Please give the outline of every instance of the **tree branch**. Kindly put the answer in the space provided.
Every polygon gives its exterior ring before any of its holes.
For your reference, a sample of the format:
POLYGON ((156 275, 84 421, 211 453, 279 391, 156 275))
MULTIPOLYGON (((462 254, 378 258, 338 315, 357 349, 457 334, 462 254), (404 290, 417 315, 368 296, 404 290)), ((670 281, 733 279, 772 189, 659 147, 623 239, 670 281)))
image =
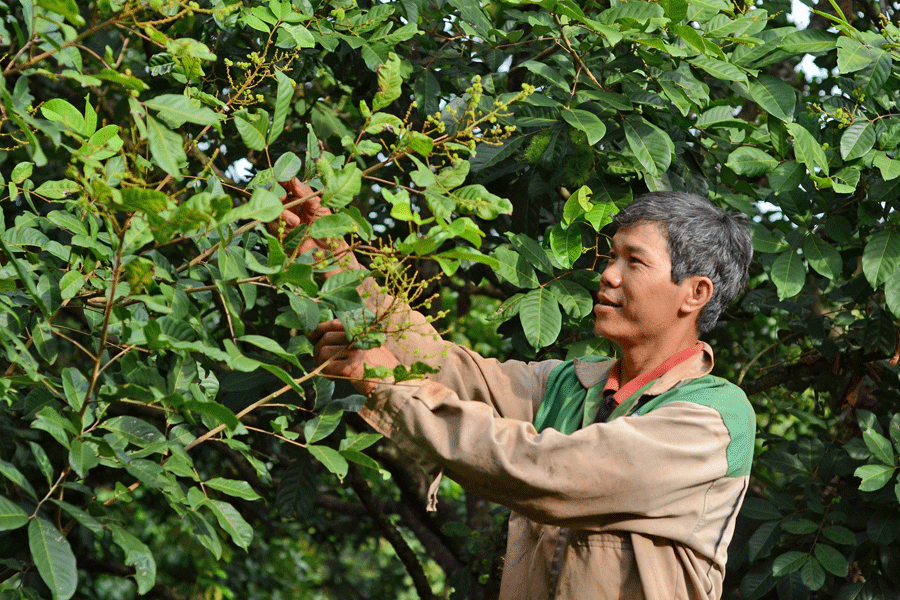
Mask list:
POLYGON ((846 352, 841 354, 836 365, 834 360, 828 359, 820 354, 810 356, 795 363, 785 364, 775 368, 753 380, 743 383, 739 387, 749 396, 797 380, 816 376, 835 371, 842 371, 846 372, 859 370, 864 365, 889 358, 884 352, 880 351, 866 353, 860 352, 846 352))
POLYGON ((379 529, 394 549, 412 579, 421 600, 438 600, 431 589, 423 568, 418 559, 401 534, 382 511, 379 503, 366 482, 359 474, 355 466, 351 465, 349 475, 351 485, 379 529))

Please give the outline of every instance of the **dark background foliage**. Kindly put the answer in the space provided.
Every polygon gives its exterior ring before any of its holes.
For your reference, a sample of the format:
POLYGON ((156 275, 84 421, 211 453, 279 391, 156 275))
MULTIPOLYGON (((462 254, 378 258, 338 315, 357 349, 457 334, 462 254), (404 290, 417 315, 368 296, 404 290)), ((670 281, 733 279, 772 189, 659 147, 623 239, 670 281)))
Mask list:
POLYGON ((378 343, 382 334, 355 288, 369 272, 392 293, 418 304, 448 338, 499 358, 562 357, 615 351, 590 336, 591 307, 612 214, 637 194, 660 189, 692 190, 750 218, 756 252, 748 288, 707 338, 717 353, 717 373, 743 386, 758 412, 760 430, 752 484, 729 555, 727 598, 891 598, 900 593, 900 515, 897 317, 900 313, 900 235, 895 205, 900 176, 896 6, 864 2, 809 2, 809 23, 795 24, 790 3, 687 0, 612 2, 326 1, 0 0, 0 246, 0 429, 0 598, 491 598, 497 591, 506 513, 444 482, 439 512, 425 513, 426 476, 355 417, 362 398, 317 376, 306 334, 322 319, 338 316, 361 344, 378 343), (336 214, 280 242, 261 225, 280 214, 280 183, 295 175, 310 182, 336 214), (324 281, 327 260, 293 251, 309 235, 348 237, 367 268, 324 281))

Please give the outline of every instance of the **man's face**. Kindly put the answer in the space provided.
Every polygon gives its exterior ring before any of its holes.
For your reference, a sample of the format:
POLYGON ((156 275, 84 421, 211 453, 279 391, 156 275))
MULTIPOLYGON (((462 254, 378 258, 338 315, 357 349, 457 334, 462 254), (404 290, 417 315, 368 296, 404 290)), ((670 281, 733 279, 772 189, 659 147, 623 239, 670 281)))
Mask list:
POLYGON ((599 302, 594 308, 595 320, 595 333, 616 343, 624 349, 647 343, 653 343, 661 339, 661 334, 674 326, 685 296, 689 278, 680 284, 673 283, 671 277, 671 261, 665 236, 657 223, 642 223, 628 229, 617 232, 612 240, 609 262, 601 275, 601 288, 597 295, 599 302))

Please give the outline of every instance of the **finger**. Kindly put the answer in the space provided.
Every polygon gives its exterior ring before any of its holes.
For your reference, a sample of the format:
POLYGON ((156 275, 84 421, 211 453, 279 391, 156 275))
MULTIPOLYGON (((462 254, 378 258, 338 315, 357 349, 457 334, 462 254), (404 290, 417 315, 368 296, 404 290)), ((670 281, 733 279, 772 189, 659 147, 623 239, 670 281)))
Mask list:
POLYGON ((307 213, 311 216, 323 216, 318 213, 324 210, 330 215, 329 209, 322 209, 320 196, 315 195, 315 190, 295 177, 289 181, 280 183, 287 193, 281 200, 285 204, 293 202, 302 198, 307 198, 304 202, 298 205, 292 206, 290 210, 302 217, 307 213))
POLYGON ((313 356, 316 363, 320 364, 328 360, 345 362, 352 349, 346 341, 346 338, 334 333, 327 333, 322 339, 314 348, 313 356))
POLYGON ((344 336, 345 332, 343 324, 339 319, 334 319, 322 322, 306 336, 312 341, 315 342, 321 338, 326 333, 339 331, 344 336))

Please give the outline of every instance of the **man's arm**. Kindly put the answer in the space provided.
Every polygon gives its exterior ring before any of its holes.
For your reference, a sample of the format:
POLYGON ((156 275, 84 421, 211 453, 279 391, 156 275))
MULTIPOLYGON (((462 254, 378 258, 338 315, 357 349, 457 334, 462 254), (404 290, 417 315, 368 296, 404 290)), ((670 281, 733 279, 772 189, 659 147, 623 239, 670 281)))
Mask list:
MULTIPOLYGON (((388 334, 384 347, 371 351, 349 351, 341 322, 335 320, 321 324, 310 336, 317 344, 317 362, 339 355, 326 369, 327 375, 351 379, 364 394, 370 385, 362 380, 363 365, 394 367, 399 363, 409 367, 416 362, 424 362, 440 371, 428 377, 452 389, 462 398, 488 403, 500 414, 507 417, 531 420, 542 397, 547 374, 555 363, 528 364, 515 361, 501 363, 445 341, 423 315, 385 292, 370 277, 359 288, 370 309, 385 320, 385 328, 388 334)), ((287 205, 293 205, 282 214, 280 220, 269 224, 269 229, 274 233, 280 230, 285 233, 302 224, 311 225, 315 220, 331 213, 312 189, 295 178, 283 184, 287 193, 281 200, 287 205)), ((320 240, 309 238, 301 242, 301 252, 315 249, 334 254, 342 266, 325 274, 328 278, 343 269, 360 268, 360 263, 344 239, 320 240)))
MULTIPOLYGON (((405 452, 423 464, 442 466, 444 473, 478 496, 504 505, 538 522, 579 528, 652 526, 658 528, 675 527, 689 533, 713 512, 730 510, 736 498, 706 496, 713 484, 743 489, 746 478, 728 476, 728 445, 735 441, 717 410, 690 402, 673 402, 642 416, 622 417, 611 422, 591 425, 568 435, 549 428, 538 433, 529 421, 499 418, 485 405, 461 401, 452 391, 429 380, 413 386, 378 385, 360 414, 378 431, 393 440, 405 452)), ((752 453, 752 432, 745 441, 752 453)))

